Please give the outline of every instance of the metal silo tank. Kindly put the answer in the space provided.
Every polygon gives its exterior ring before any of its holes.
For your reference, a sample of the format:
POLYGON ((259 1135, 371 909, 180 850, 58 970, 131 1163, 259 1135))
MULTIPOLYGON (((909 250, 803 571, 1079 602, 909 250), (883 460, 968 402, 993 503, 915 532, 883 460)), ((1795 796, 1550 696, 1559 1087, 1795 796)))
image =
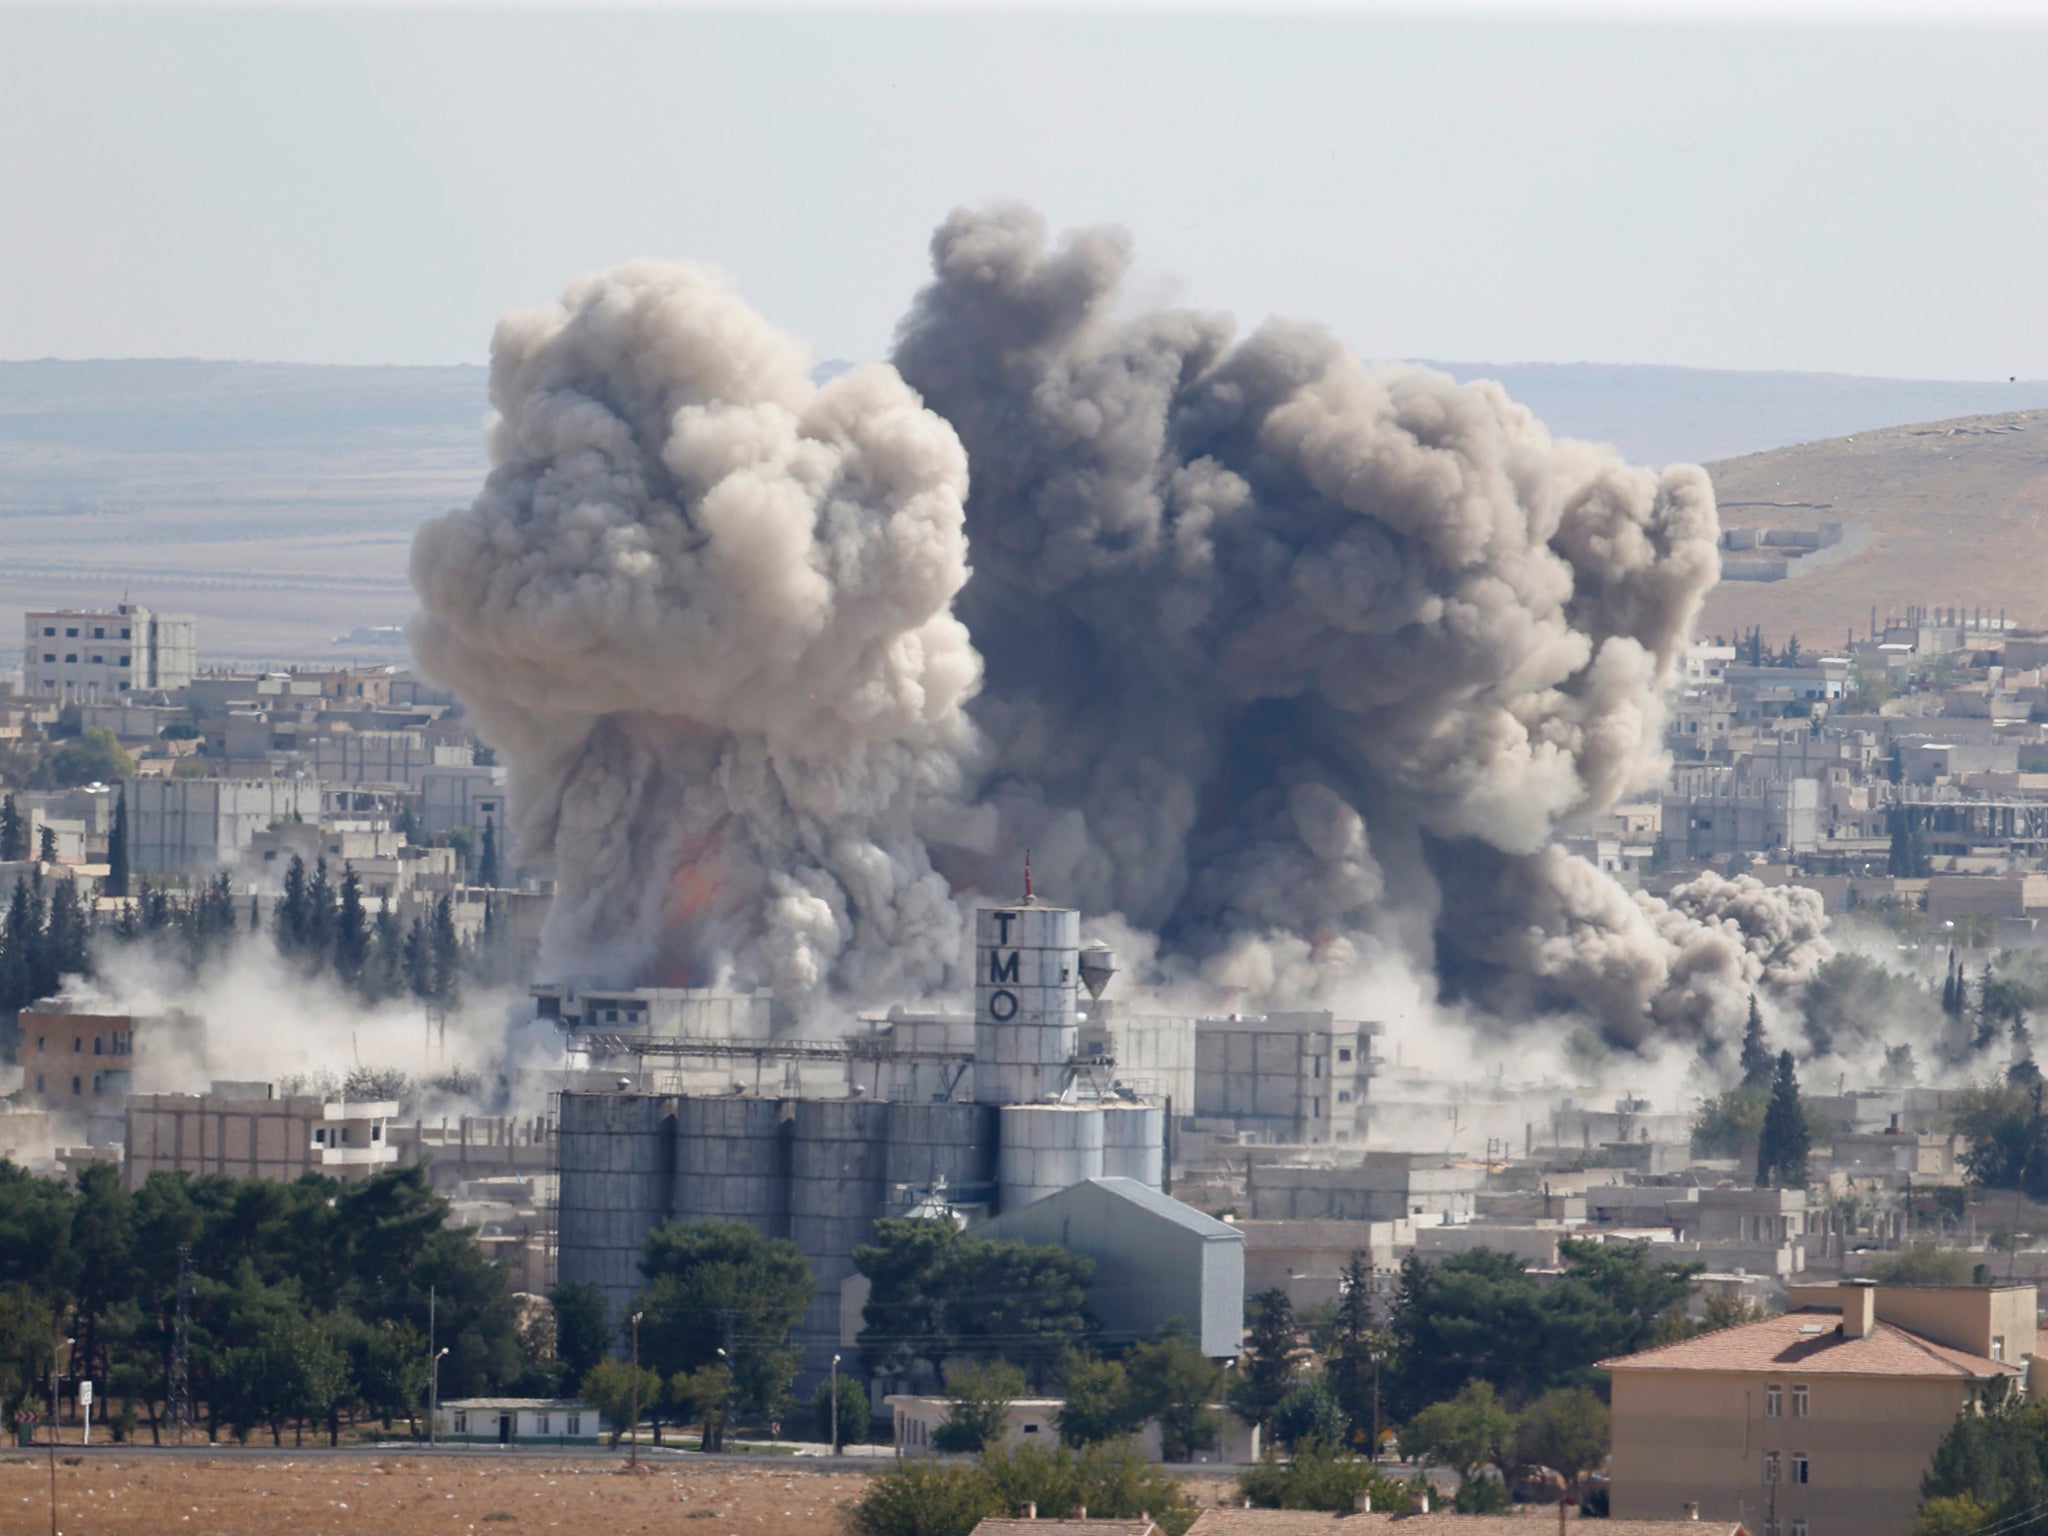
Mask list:
POLYGON ((677 1106, 673 1209, 679 1220, 743 1221, 771 1238, 789 1236, 790 1106, 772 1097, 683 1097, 677 1106))
POLYGON ((1104 1173, 1104 1125, 1099 1106, 1007 1105, 1000 1109, 999 1157, 1000 1209, 1007 1212, 1104 1173))
POLYGON ((790 1235, 812 1264, 818 1292, 797 1332, 805 1384, 828 1367, 831 1355, 838 1349, 841 1286, 853 1272, 852 1249, 870 1238, 875 1217, 886 1213, 888 1103, 866 1099, 796 1100, 791 1131, 790 1235))
POLYGON ((1113 1104, 1103 1106, 1104 1130, 1103 1173, 1108 1176, 1131 1178, 1155 1190, 1163 1187, 1164 1161, 1164 1107, 1140 1104, 1113 1104))
POLYGON ((929 1191, 943 1179, 947 1198, 954 1203, 992 1203, 997 1173, 998 1116, 995 1107, 977 1103, 898 1102, 888 1105, 885 1181, 892 1215, 901 1210, 904 1190, 929 1191))
POLYGON ((669 1216, 673 1177, 675 1099, 661 1094, 566 1092, 562 1095, 557 1145, 559 1178, 557 1235, 559 1280, 596 1284, 615 1316, 644 1281, 638 1266, 648 1231, 669 1216))

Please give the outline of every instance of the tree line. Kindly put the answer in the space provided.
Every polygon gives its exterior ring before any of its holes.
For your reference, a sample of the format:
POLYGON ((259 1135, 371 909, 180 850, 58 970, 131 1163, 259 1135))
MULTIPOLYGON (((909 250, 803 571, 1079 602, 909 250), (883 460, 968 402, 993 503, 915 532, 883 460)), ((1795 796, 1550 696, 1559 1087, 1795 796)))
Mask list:
POLYGON ((0 1161, 0 1420, 10 1423, 46 1390, 52 1369, 96 1382, 114 1437, 164 1440, 171 1406, 182 1288, 187 1342, 186 1375, 195 1422, 211 1437, 319 1433, 336 1440, 344 1421, 404 1422, 417 1432, 431 1356, 429 1336, 448 1351, 439 1371, 443 1396, 522 1390, 555 1372, 550 1339, 523 1323, 502 1271, 486 1258, 471 1229, 448 1227, 449 1203, 430 1189, 421 1166, 393 1168, 351 1185, 309 1174, 292 1183, 158 1172, 131 1193, 112 1164, 92 1164, 73 1187, 0 1161))

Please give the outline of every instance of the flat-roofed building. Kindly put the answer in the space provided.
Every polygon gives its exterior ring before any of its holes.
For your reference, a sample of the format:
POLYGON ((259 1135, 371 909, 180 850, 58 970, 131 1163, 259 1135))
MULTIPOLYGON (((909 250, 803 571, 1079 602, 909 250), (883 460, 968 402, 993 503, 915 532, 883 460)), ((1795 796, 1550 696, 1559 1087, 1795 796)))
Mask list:
POLYGON ((190 683, 195 669, 194 620, 189 616, 158 615, 139 605, 123 603, 107 610, 52 610, 25 614, 23 673, 25 696, 84 703, 109 702, 132 692, 176 689, 190 683))
POLYGON ((1611 1508, 1616 1519, 1671 1515, 1691 1505, 1712 1520, 1738 1519, 1775 1536, 1904 1536, 1914 1524, 1922 1475, 1957 1416, 1993 1381, 2019 1378, 2035 1340, 2035 1287, 1890 1287, 1853 1283, 1789 1287, 1790 1312, 1600 1363, 1612 1376, 1611 1508))
POLYGON ((125 1181, 130 1189, 139 1188, 154 1171, 291 1181, 308 1172, 348 1181, 360 1180, 400 1159, 389 1125, 399 1110, 396 1102, 325 1102, 314 1096, 278 1096, 267 1083, 219 1083, 207 1094, 139 1094, 128 1099, 125 1117, 125 1181))

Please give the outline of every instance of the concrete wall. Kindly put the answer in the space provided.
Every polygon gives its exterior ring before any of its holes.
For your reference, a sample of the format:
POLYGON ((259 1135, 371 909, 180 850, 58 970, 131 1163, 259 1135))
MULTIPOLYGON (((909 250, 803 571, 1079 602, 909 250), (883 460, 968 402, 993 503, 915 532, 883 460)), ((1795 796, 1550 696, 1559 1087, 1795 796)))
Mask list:
POLYGON ((322 1102, 310 1097, 240 1100, 181 1094, 132 1095, 126 1105, 124 1181, 129 1190, 140 1188, 152 1172, 161 1171, 289 1182, 318 1167, 313 1150, 313 1129, 322 1120, 322 1102))
POLYGON ((1621 1370, 1613 1372, 1611 1494, 1614 1518, 1681 1518, 1686 1503, 1697 1501, 1702 1519, 1741 1520, 1761 1532, 1774 1490, 1763 1483, 1763 1452, 1777 1450, 1783 1467, 1796 1449, 1808 1455, 1812 1478, 1805 1486, 1780 1482, 1775 1489, 1775 1516, 1781 1521, 1804 1516, 1813 1535, 1905 1536, 1914 1525, 1921 1477, 1957 1414, 1976 1394, 1970 1384, 1950 1378, 1801 1377, 1792 1367, 1777 1373, 1621 1370), (1762 1417, 1763 1386, 1772 1382, 1810 1387, 1809 1418, 1762 1417))
POLYGON ((130 866, 138 874, 165 874, 233 865, 254 836, 274 823, 298 819, 317 822, 321 814, 320 785, 314 780, 188 780, 145 778, 128 782, 130 866))

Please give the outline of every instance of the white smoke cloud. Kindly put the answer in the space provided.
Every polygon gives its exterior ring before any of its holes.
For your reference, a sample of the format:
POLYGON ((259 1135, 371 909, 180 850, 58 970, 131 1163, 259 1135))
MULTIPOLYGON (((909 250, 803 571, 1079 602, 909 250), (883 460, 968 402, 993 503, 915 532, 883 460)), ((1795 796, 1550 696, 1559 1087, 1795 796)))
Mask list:
POLYGON ((801 346, 754 315, 716 272, 644 261, 581 279, 556 304, 508 315, 493 338, 493 470, 475 504, 426 524, 416 539, 411 570, 425 610, 411 631, 422 666, 456 689, 511 765, 515 841, 522 860, 551 861, 559 883, 542 968, 556 975, 769 986, 799 1006, 834 988, 871 996, 938 985, 960 950, 959 916, 912 826, 919 801, 951 793, 972 732, 961 707, 978 682, 979 661, 950 605, 966 578, 965 459, 955 436, 883 365, 860 367, 814 389, 801 346))

